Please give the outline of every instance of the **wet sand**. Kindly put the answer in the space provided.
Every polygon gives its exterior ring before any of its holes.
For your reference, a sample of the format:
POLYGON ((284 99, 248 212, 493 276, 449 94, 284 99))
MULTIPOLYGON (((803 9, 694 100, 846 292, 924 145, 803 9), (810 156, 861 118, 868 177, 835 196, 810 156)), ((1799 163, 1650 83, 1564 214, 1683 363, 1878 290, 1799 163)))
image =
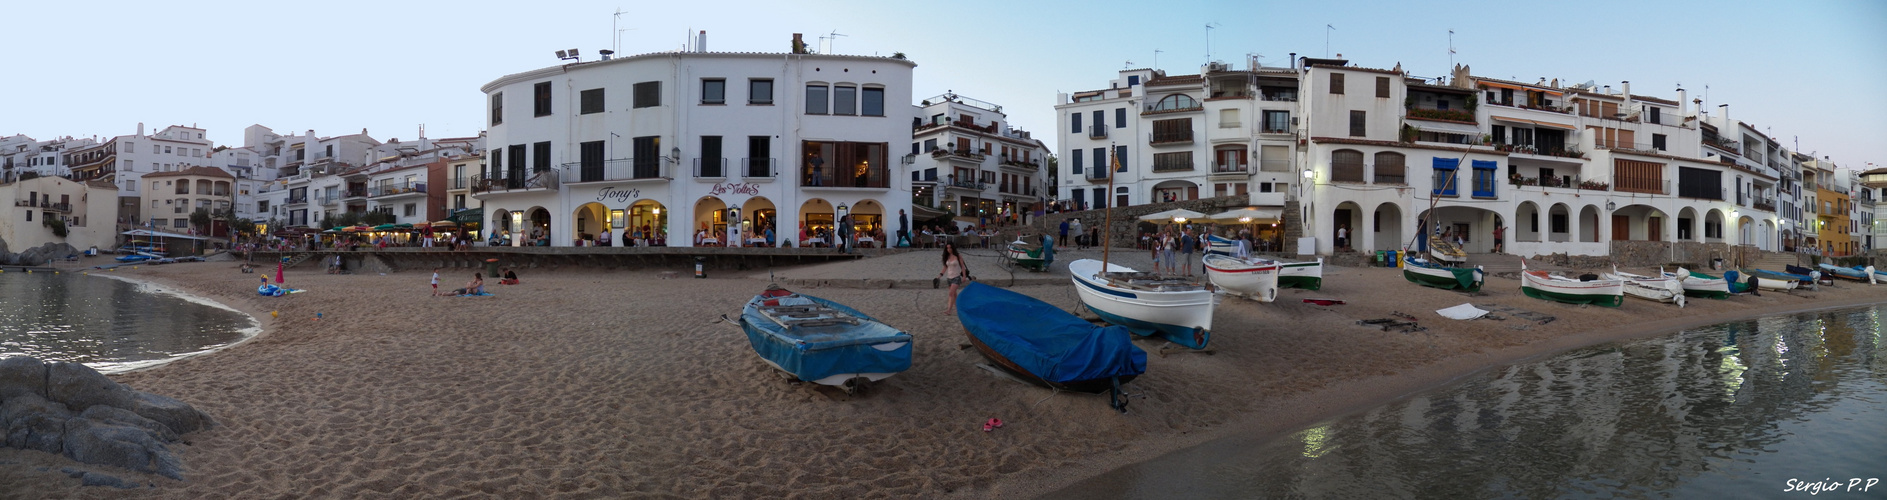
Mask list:
MULTIPOLYGON (((114 273, 189 290, 262 318, 266 332, 250 342, 217 353, 113 377, 140 390, 176 397, 214 415, 221 425, 175 446, 186 467, 186 482, 114 471, 157 487, 125 491, 83 487, 57 470, 74 464, 48 454, 0 449, 0 484, 23 497, 507 496, 854 497, 1029 497, 1220 436, 1276 434, 1441 384, 1487 367, 1603 342, 1750 316, 1887 301, 1887 289, 1846 282, 1821 291, 1693 301, 1687 309, 1635 300, 1618 309, 1561 305, 1522 296, 1518 280, 1493 277, 1480 297, 1418 287, 1388 268, 1328 268, 1323 291, 1285 291, 1273 305, 1228 298, 1217 311, 1212 354, 1150 355, 1148 373, 1129 385, 1135 396, 1126 415, 1111 411, 1101 397, 1052 393, 984 373, 939 289, 799 289, 848 304, 915 335, 914 366, 854 397, 825 387, 789 384, 758 359, 735 326, 716 322, 765 286, 769 275, 788 280, 930 279, 939 267, 936 252, 917 252, 838 263, 754 271, 711 271, 712 279, 663 279, 661 270, 524 270, 522 286, 489 285, 494 297, 431 298, 427 271, 342 276, 319 274, 311 265, 288 271, 289 286, 311 291, 277 299, 254 295, 255 277, 226 262, 139 267, 114 273), (1554 322, 1446 320, 1432 311, 1466 302, 1509 306, 1557 317, 1554 322), (1414 315, 1426 331, 1403 334, 1355 324, 1396 312, 1414 315), (1324 307, 1300 302, 1309 297, 1343 298, 1348 304, 1324 307), (980 424, 991 416, 1007 421, 1005 428, 984 434, 980 424)), ((1069 284, 1015 288, 1071 310, 1078 300, 1069 284)), ((973 273, 986 282, 1006 278, 989 250, 968 250, 973 273)), ((1146 252, 1115 250, 1115 261, 1148 269, 1146 252)), ((474 270, 442 272, 442 288, 457 288, 474 270)), ((1098 251, 1063 251, 1058 260, 1100 256, 1098 251)))

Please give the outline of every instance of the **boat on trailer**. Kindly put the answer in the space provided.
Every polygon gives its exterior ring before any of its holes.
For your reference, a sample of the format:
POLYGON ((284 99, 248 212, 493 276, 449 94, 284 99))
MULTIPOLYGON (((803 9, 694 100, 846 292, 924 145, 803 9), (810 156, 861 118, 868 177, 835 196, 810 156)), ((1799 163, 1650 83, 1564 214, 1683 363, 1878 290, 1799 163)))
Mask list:
POLYGON ((1278 294, 1280 271, 1282 267, 1278 262, 1257 258, 1241 258, 1218 254, 1208 253, 1201 259, 1207 271, 1207 275, 1212 284, 1227 293, 1244 297, 1261 302, 1273 302, 1278 294))
POLYGON ((876 320, 854 309, 826 299, 792 292, 770 284, 767 289, 744 305, 739 322, 752 347, 763 361, 798 380, 842 388, 849 393, 856 392, 866 382, 876 382, 909 369, 911 365, 912 341, 911 335, 876 320))
POLYGON ((973 282, 958 292, 957 315, 972 346, 998 367, 1025 381, 1058 390, 1095 394, 1110 393, 1110 405, 1124 413, 1126 402, 1119 388, 1146 371, 1146 353, 1132 343, 1132 336, 1125 327, 1096 325, 1038 299, 1008 290, 973 282))
POLYGON ((1542 270, 1529 270, 1522 260, 1521 282, 1523 293, 1531 297, 1552 301, 1575 304, 1589 304, 1607 307, 1619 307, 1624 301, 1624 281, 1615 279, 1598 279, 1585 281, 1568 278, 1542 270))
POLYGON ((1404 252, 1403 274, 1408 281, 1424 286, 1449 290, 1458 290, 1466 292, 1478 292, 1485 282, 1485 271, 1480 267, 1470 268, 1448 266, 1404 252))
POLYGON ((1091 259, 1080 259, 1068 264, 1078 296, 1086 307, 1107 322, 1125 327, 1136 335, 1157 336, 1190 349, 1203 349, 1209 344, 1213 313, 1218 297, 1195 278, 1170 276, 1141 272, 1118 264, 1108 263, 1091 259))

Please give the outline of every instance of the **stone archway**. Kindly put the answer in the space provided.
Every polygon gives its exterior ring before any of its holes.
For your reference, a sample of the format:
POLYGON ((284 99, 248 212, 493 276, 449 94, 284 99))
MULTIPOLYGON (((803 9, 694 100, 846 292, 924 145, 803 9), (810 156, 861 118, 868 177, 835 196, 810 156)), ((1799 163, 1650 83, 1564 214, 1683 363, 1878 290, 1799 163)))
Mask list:
POLYGON ((1578 220, 1578 242, 1595 243, 1602 241, 1601 222, 1599 208, 1593 205, 1587 205, 1580 209, 1578 220))
POLYGON ((1515 215, 1515 226, 1512 230, 1512 238, 1517 242, 1544 242, 1546 231, 1549 227, 1537 204, 1531 201, 1522 201, 1517 208, 1515 215))
POLYGON ((1398 250, 1408 244, 1408 236, 1403 233, 1403 211, 1400 206, 1392 202, 1386 202, 1377 206, 1372 213, 1369 230, 1373 243, 1366 248, 1377 250, 1398 250))

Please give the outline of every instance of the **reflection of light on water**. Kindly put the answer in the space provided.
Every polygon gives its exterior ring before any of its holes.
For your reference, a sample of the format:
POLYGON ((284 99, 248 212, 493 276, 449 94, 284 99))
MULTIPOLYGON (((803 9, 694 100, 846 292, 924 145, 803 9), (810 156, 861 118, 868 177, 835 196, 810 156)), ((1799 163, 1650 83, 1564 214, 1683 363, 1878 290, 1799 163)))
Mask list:
POLYGON ((1745 381, 1742 375, 1748 368, 1738 357, 1738 349, 1732 346, 1728 346, 1717 349, 1722 358, 1718 371, 1725 386, 1725 394, 1734 402, 1735 394, 1745 381))
POLYGON ((1329 425, 1308 429, 1299 434, 1299 438, 1304 442, 1304 449, 1303 456, 1307 458, 1319 458, 1327 452, 1327 445, 1329 425))

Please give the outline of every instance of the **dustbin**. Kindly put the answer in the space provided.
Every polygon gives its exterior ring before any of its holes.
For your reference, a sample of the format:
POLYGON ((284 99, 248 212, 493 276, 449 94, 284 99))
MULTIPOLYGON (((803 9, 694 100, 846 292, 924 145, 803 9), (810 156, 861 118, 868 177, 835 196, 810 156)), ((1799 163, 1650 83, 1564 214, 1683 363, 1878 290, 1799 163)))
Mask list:
POLYGON ((1399 267, 1398 252, 1393 250, 1389 251, 1385 251, 1385 255, 1386 259, 1385 263, 1385 267, 1399 267))
POLYGON ((485 268, 486 276, 496 279, 499 275, 499 268, 498 263, 499 259, 495 258, 490 258, 485 261, 486 263, 485 268))

